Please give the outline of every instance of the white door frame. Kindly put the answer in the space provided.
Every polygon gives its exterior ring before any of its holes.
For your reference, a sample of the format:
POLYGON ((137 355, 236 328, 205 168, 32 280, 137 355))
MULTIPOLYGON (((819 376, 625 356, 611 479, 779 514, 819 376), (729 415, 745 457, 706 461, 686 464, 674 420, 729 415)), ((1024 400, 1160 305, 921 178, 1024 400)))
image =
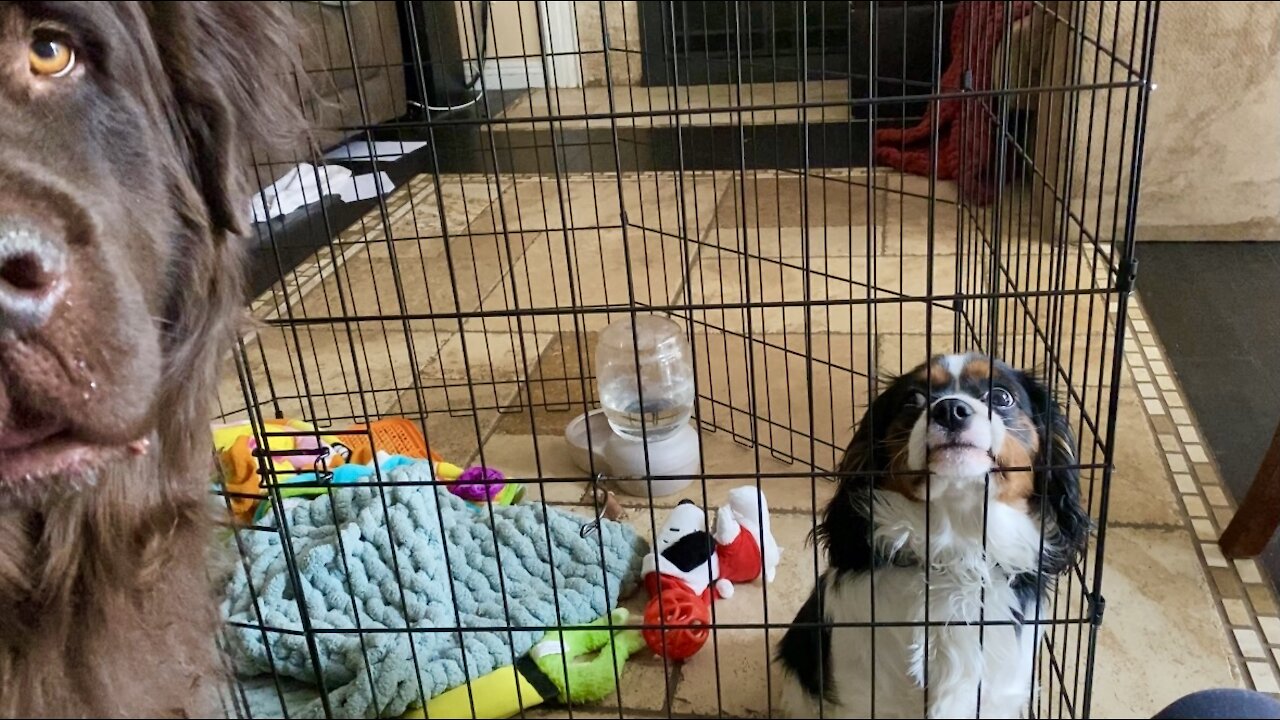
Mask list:
POLYGON ((579 46, 575 3, 570 0, 537 0, 536 5, 542 21, 541 43, 543 56, 551 56, 546 58, 550 77, 545 78, 545 87, 565 88, 582 87, 582 76, 578 54, 579 46))

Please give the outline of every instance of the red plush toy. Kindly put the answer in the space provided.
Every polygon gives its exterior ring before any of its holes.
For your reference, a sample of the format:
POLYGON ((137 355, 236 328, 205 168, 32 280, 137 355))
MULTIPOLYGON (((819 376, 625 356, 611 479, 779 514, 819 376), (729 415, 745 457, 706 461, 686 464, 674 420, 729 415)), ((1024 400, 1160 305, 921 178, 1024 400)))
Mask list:
POLYGON ((704 511, 689 500, 682 500, 672 511, 661 528, 653 551, 645 557, 643 567, 645 585, 651 599, 645 609, 643 634, 650 649, 673 660, 685 660, 700 650, 709 635, 711 618, 710 605, 715 598, 729 598, 733 593, 733 584, 752 581, 763 573, 767 580, 772 580, 780 552, 769 530, 768 510, 762 493, 752 486, 731 490, 729 503, 719 511, 714 535, 708 532, 704 511))

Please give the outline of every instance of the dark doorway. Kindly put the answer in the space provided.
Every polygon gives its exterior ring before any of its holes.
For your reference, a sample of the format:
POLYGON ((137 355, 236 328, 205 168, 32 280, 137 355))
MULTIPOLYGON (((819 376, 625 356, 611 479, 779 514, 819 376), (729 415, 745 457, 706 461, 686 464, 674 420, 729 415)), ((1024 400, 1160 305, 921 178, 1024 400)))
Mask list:
POLYGON ((850 3, 834 2, 682 2, 652 1, 639 3, 644 51, 644 83, 649 86, 723 84, 741 82, 774 82, 799 80, 807 66, 807 80, 844 78, 848 75, 850 3))
MULTIPOLYGON (((957 3, 918 1, 856 3, 836 2, 693 2, 641 1, 640 12, 644 85, 655 86, 752 83, 848 79, 850 98, 871 98, 872 55, 874 49, 876 82, 873 96, 889 98, 933 93, 935 71, 945 61, 949 47, 949 25, 957 3)), ((878 116, 885 118, 916 118, 925 112, 924 102, 882 104, 878 116)), ((854 117, 866 117, 866 106, 857 106, 854 117)))

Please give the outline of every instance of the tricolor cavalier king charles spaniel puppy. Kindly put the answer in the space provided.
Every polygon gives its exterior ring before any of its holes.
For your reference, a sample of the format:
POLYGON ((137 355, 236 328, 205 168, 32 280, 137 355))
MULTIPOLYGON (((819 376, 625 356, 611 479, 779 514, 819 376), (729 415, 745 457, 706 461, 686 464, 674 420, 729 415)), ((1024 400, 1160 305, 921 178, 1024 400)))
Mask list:
POLYGON ((856 717, 1005 718, 1025 715, 1033 695, 1034 665, 1041 626, 1029 622, 1048 615, 1052 582, 1075 564, 1087 545, 1091 524, 1080 498, 1076 444, 1066 418, 1048 391, 1029 375, 981 354, 939 356, 894 381, 869 407, 838 467, 839 486, 814 533, 829 563, 780 644, 775 658, 782 670, 781 710, 792 717, 856 717))

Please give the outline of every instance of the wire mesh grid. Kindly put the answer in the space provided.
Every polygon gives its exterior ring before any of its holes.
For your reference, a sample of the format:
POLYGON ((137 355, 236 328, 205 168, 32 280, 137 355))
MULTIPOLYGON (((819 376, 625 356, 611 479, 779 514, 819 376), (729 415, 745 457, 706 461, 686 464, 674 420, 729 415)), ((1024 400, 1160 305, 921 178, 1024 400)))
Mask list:
MULTIPOLYGON (((308 31, 303 63, 327 103, 299 94, 326 149, 348 141, 397 143, 395 151, 325 161, 376 175, 378 197, 349 204, 326 200, 257 224, 255 326, 238 347, 221 389, 219 423, 247 423, 253 438, 248 484, 222 484, 238 569, 227 571, 249 602, 229 619, 226 643, 237 679, 225 707, 236 716, 454 715, 430 702, 448 687, 461 687, 463 714, 486 718, 500 695, 507 715, 736 716, 779 714, 776 646, 828 562, 808 537, 833 493, 839 460, 870 404, 894 379, 939 353, 977 352, 1028 370, 1055 395, 1077 440, 1082 501, 1097 527, 1087 552, 1043 598, 1025 714, 1038 717, 1088 717, 1097 629, 1102 616, 1101 578, 1127 300, 1135 272, 1133 232, 1158 4, 1145 2, 835 3, 483 2, 439 3, 290 3, 308 31), (444 573, 424 577, 421 538, 397 511, 408 493, 433 494, 448 480, 374 471, 352 482, 338 482, 334 450, 386 442, 367 424, 389 416, 409 419, 439 460, 498 468, 527 491, 521 506, 559 509, 598 523, 605 509, 596 454, 578 468, 565 444, 565 426, 602 405, 595 371, 599 333, 612 322, 640 315, 672 318, 689 343, 696 397, 692 421, 700 440, 697 470, 650 481, 693 481, 675 496, 616 495, 637 535, 652 541, 682 496, 714 515, 732 487, 753 486, 766 494, 784 559, 776 582, 742 585, 734 598, 712 601, 707 646, 685 662, 641 654, 607 672, 617 689, 590 705, 564 708, 516 682, 531 638, 586 622, 529 622, 526 580, 494 544, 493 620, 464 615, 473 587, 456 579, 458 543, 442 542, 444 573), (379 538, 338 498, 366 489, 379 538), (448 622, 427 623, 421 605, 449 605, 448 622), (470 634, 485 636, 485 652, 459 650, 470 634), (319 562, 333 570, 325 586, 311 572, 319 562), (387 550, 374 559, 360 554, 375 539, 387 550)), ((557 566, 567 562, 545 522, 527 548, 557 566)), ((273 200, 272 180, 303 156, 259 161, 263 203, 273 200)), ((482 503, 471 519, 497 536, 504 508, 482 503)), ((644 590, 604 602, 631 607, 640 621, 644 590)), ((446 526, 438 506, 418 521, 446 526)), ((872 688, 867 714, 881 717, 872 688)), ((927 680, 918 713, 930 711, 927 680)))

